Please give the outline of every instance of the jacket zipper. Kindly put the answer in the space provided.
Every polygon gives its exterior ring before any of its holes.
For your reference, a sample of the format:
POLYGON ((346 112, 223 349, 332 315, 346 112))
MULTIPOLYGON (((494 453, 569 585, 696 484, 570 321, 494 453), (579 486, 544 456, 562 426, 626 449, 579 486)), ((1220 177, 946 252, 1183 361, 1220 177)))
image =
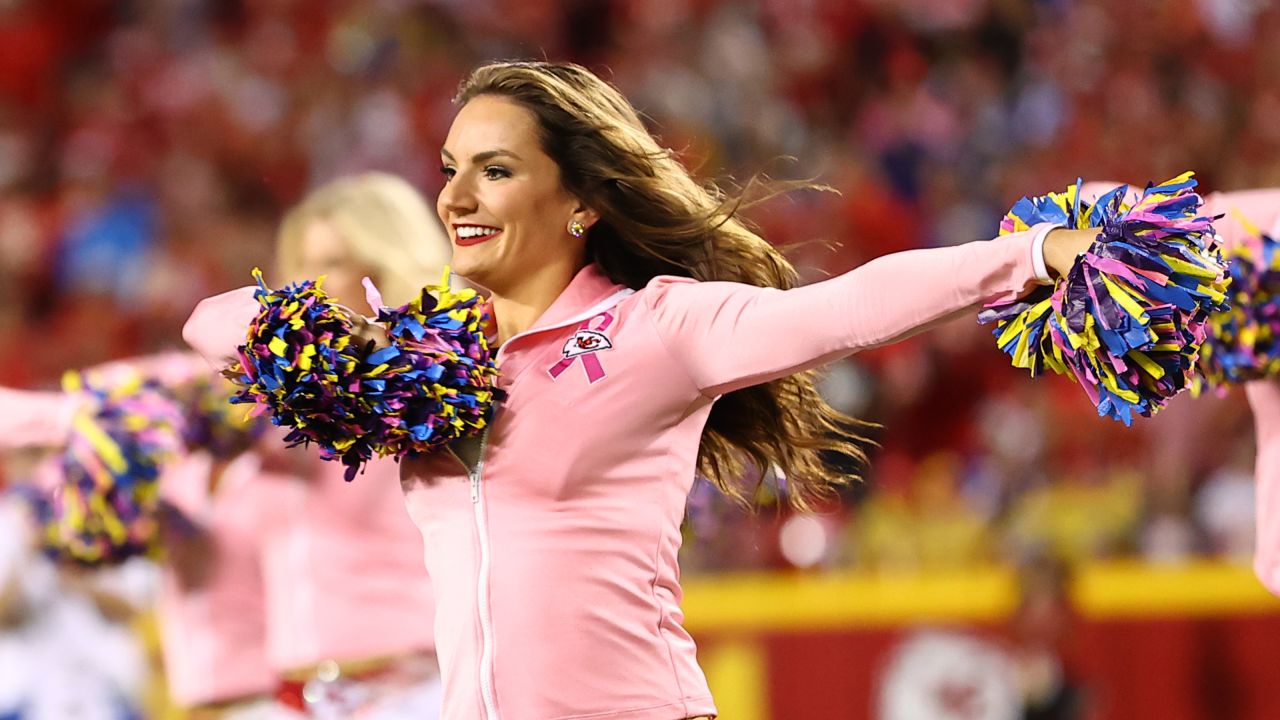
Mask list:
MULTIPOLYGON (((496 415, 482 432, 477 461, 474 468, 468 468, 475 523, 480 546, 480 563, 477 582, 477 601, 482 639, 482 650, 479 667, 481 692, 485 720, 498 720, 493 685, 493 640, 491 610, 489 600, 489 543, 484 499, 481 487, 485 452, 489 432, 496 415)), ((629 288, 618 292, 593 308, 572 318, 547 327, 535 328, 515 335, 498 349, 498 356, 510 341, 522 336, 559 328, 590 318, 614 305, 622 298, 633 293, 629 288)), ((461 463, 461 457, 450 451, 461 463)))
POLYGON ((482 650, 479 669, 482 700, 486 720, 498 720, 492 680, 493 646, 491 611, 489 600, 489 542, 484 500, 480 485, 483 471, 485 451, 491 423, 482 432, 476 466, 469 471, 475 522, 480 549, 480 558, 477 583, 477 601, 482 640, 482 650))

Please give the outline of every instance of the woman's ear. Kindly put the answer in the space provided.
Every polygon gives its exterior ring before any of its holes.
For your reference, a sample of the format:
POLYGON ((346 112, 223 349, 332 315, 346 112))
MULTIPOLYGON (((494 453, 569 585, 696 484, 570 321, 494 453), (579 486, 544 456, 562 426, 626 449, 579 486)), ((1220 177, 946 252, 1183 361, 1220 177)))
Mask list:
POLYGON ((599 213, 580 202, 574 211, 573 218, 583 224, 586 228, 590 229, 595 223, 599 221, 600 217, 599 213))

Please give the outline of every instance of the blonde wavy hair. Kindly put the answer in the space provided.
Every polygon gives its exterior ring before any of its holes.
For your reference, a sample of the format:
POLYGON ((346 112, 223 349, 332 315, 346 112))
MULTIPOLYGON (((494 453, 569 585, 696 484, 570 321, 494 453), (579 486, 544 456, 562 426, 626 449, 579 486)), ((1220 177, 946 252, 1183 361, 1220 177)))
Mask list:
MULTIPOLYGON (((796 286, 797 272, 781 252, 754 232, 739 213, 742 208, 792 189, 819 187, 803 182, 780 183, 754 177, 742 191, 730 195, 712 182, 698 183, 670 150, 662 148, 618 89, 576 64, 539 62, 499 62, 476 68, 462 84, 455 101, 459 106, 480 95, 499 96, 520 104, 536 116, 542 149, 557 163, 565 189, 601 216, 588 232, 586 261, 597 264, 614 282, 639 290, 657 275, 685 276, 702 281, 730 281, 784 289, 796 286)), ((853 430, 868 425, 831 408, 816 391, 814 373, 805 372, 727 394, 715 403, 702 436, 698 470, 730 496, 748 501, 770 469, 785 477, 788 501, 803 509, 854 479, 830 461, 840 457, 865 464, 864 441, 853 430)))
POLYGON ((387 173, 369 172, 334 180, 316 189, 286 213, 277 236, 277 267, 286 277, 297 278, 302 261, 302 240, 307 227, 318 220, 328 223, 347 246, 352 255, 375 275, 374 279, 389 306, 401 305, 417 296, 426 284, 438 281, 440 273, 451 257, 450 241, 421 194, 404 179, 387 173))

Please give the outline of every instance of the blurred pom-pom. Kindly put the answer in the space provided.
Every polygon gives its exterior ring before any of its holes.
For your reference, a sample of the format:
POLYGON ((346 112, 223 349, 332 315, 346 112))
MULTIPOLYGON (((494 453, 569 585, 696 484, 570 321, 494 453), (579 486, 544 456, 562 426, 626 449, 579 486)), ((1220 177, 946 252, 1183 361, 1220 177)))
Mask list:
POLYGON ((368 442, 374 419, 362 390, 360 373, 363 351, 353 334, 350 321, 319 287, 323 280, 299 282, 275 291, 267 288, 258 269, 253 270, 259 286, 256 296, 262 308, 248 329, 246 343, 238 349, 239 359, 226 373, 241 388, 232 402, 257 404, 260 410, 270 413, 272 424, 291 428, 285 439, 290 445, 315 444, 325 460, 340 460, 347 468, 347 480, 374 454, 368 442))
POLYGON ((184 419, 181 408, 169 390, 139 376, 106 387, 96 386, 91 375, 69 373, 64 379, 64 390, 84 394, 89 402, 75 419, 60 461, 64 481, 50 493, 42 535, 47 552, 58 560, 87 565, 118 563, 138 555, 154 555, 158 550, 159 475, 163 466, 183 451, 184 419))
POLYGON ((184 441, 188 448, 208 451, 214 458, 225 459, 232 458, 249 449, 262 434, 266 425, 266 419, 243 406, 231 404, 237 388, 223 378, 200 376, 178 389, 185 415, 184 441))
MULTIPOLYGON (((452 289, 447 267, 440 284, 424 288, 417 298, 402 307, 379 309, 378 320, 386 326, 391 346, 374 351, 368 358, 362 386, 379 420, 371 442, 379 454, 398 457, 434 451, 455 440, 481 433, 489 420, 491 406, 500 392, 495 386, 498 371, 484 328, 489 316, 481 297, 472 288, 452 289)), ((382 305, 372 284, 365 281, 375 305, 382 305)))
POLYGON ((1099 228, 1099 237, 1066 276, 1016 302, 993 304, 980 313, 979 322, 994 323, 998 347, 1011 356, 1014 366, 1029 369, 1034 377, 1046 369, 1078 379, 1100 414, 1130 424, 1134 415, 1151 416, 1175 395, 1192 385, 1195 360, 1205 339, 1209 314, 1224 310, 1228 271, 1217 246, 1211 219, 1198 215, 1202 204, 1191 172, 1159 185, 1148 186, 1131 208, 1125 201, 1126 185, 1102 194, 1093 205, 1080 199, 1081 182, 1061 193, 1019 200, 1001 223, 1001 234, 1023 231, 1040 222, 1054 222, 1069 228, 1099 228))
POLYGON ((1242 224, 1253 232, 1243 242, 1227 249, 1231 282, 1229 290, 1230 308, 1214 313, 1210 316, 1208 336, 1198 361, 1198 368, 1203 380, 1193 388, 1199 393, 1204 385, 1224 391, 1228 386, 1270 377, 1280 372, 1280 254, 1277 240, 1255 228, 1241 217, 1242 224))

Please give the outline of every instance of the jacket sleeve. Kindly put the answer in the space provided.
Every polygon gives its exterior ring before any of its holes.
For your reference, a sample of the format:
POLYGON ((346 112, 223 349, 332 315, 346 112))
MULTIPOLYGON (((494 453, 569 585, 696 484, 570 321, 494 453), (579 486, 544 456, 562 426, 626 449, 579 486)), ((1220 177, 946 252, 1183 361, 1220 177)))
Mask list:
POLYGON ((247 286, 204 299, 195 308, 183 327, 182 335, 185 342, 204 358, 207 363, 220 370, 232 364, 236 359, 236 348, 245 342, 248 326, 258 312, 260 307, 254 295, 255 287, 247 286))
POLYGON ((990 301, 1016 299, 1036 282, 1032 256, 1033 237, 1047 226, 1038 225, 1029 230, 986 241, 945 248, 914 250, 883 256, 841 276, 788 291, 726 282, 703 282, 671 277, 657 278, 641 293, 658 333, 669 352, 703 394, 712 397, 819 366, 861 350, 898 341, 990 301))
POLYGON ((28 447, 62 447, 65 443, 74 417, 83 399, 72 393, 28 391, 0 388, 0 446, 0 450, 28 447))
POLYGON ((171 350, 150 355, 134 357, 105 363, 88 368, 86 372, 90 377, 110 387, 136 376, 153 379, 168 387, 180 386, 199 379, 217 376, 200 355, 187 351, 171 350))
POLYGON ((1252 235, 1239 220, 1242 216, 1263 233, 1274 234, 1280 231, 1280 189, 1256 189, 1240 191, 1212 193, 1206 196, 1203 214, 1207 216, 1224 215, 1213 224, 1217 232, 1222 238, 1225 249, 1233 247, 1252 235))
POLYGON ((1246 384, 1246 392, 1254 417, 1257 451, 1255 466, 1256 498, 1256 541, 1254 563, 1255 572, 1260 580, 1272 593, 1280 595, 1280 383, 1274 380, 1262 380, 1246 384))

